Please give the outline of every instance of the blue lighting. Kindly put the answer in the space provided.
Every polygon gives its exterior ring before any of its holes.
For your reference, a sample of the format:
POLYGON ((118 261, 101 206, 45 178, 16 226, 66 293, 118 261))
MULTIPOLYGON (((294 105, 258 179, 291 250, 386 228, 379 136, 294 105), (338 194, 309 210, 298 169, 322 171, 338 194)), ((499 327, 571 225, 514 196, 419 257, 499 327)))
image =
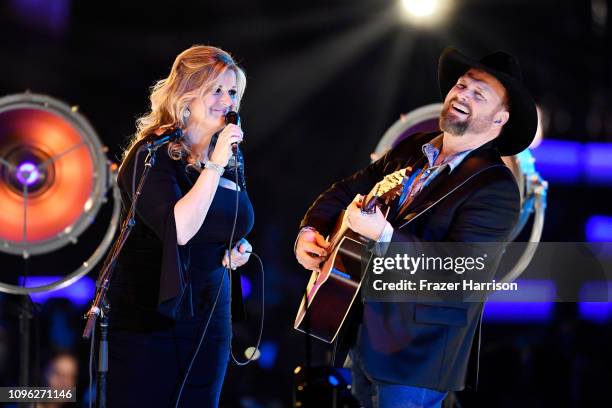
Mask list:
MULTIPOLYGON (((551 321, 553 317, 555 305, 553 301, 556 297, 556 287, 553 281, 547 280, 537 280, 523 279, 517 281, 521 288, 520 292, 509 295, 503 292, 496 292, 490 296, 484 308, 483 320, 488 323, 515 324, 544 323, 551 321)), ((590 281, 584 283, 580 290, 579 314, 582 319, 598 323, 605 323, 612 320, 612 294, 612 282, 604 281, 590 281)))
POLYGON ((546 180, 550 182, 573 183, 578 182, 580 177, 581 153, 581 144, 576 142, 553 140, 544 140, 539 146, 531 151, 536 160, 535 165, 536 169, 542 176, 546 180))
POLYGON ((579 302, 579 314, 582 319, 590 321, 595 323, 604 324, 612 320, 612 303, 592 302, 579 302))
MULTIPOLYGON (((47 300, 55 298, 63 298, 67 299, 76 306, 80 307, 88 304, 93 299, 95 292, 95 284, 94 280, 86 276, 69 286, 59 290, 35 293, 31 294, 32 300, 37 303, 45 303, 47 300)), ((62 277, 56 276, 28 276, 26 287, 37 287, 47 285, 58 281, 62 277)), ((23 284, 23 277, 19 277, 20 284, 23 284)))
POLYGON ((339 384, 339 382, 337 378, 333 375, 329 375, 328 380, 329 383, 334 387, 338 386, 339 384))
POLYGON ((25 24, 29 26, 48 30, 49 32, 61 34, 67 30, 69 24, 72 0, 55 0, 51 1, 45 0, 11 0, 11 6, 12 10, 16 16, 25 24))
POLYGON ((278 347, 275 342, 267 341, 262 343, 261 344, 259 349, 260 351, 260 357, 258 360, 259 365, 263 368, 269 369, 273 367, 275 363, 278 352, 278 347))
POLYGON ((584 282, 580 290, 579 297, 580 301, 585 302, 608 302, 612 300, 612 281, 602 280, 591 280, 593 281, 584 282))
POLYGON ((487 323, 541 323, 551 321, 554 309, 554 302, 487 302, 484 308, 483 321, 487 323))
POLYGON ((554 183, 570 184, 582 182, 597 185, 612 185, 612 143, 581 143, 572 141, 550 140, 544 140, 539 146, 531 151, 536 160, 535 165, 537 170, 545 180, 554 183))
POLYGON ((344 368, 335 368, 335 372, 337 376, 337 378, 339 378, 346 384, 351 384, 352 382, 351 372, 350 369, 344 368))
POLYGON ((612 143, 589 143, 585 145, 585 155, 587 171, 587 179, 590 184, 610 184, 612 179, 612 143))
POLYGON ((521 302, 525 303, 534 302, 551 302, 555 300, 556 296, 556 286, 553 281, 546 279, 516 279, 519 289, 517 292, 505 291, 498 291, 491 294, 488 298, 488 303, 494 303, 498 302, 505 303, 517 303, 521 302))
POLYGON ((63 312, 55 311, 52 315, 49 336, 50 343, 59 348, 71 349, 74 345, 74 337, 71 329, 69 325, 69 317, 63 312))
POLYGON ((241 282, 242 294, 245 299, 250 297, 252 291, 252 287, 251 283, 249 279, 243 275, 241 275, 241 282))
POLYGON ((612 216, 594 215, 596 216, 592 216, 587 220, 585 228, 586 238, 588 242, 612 242, 612 216))

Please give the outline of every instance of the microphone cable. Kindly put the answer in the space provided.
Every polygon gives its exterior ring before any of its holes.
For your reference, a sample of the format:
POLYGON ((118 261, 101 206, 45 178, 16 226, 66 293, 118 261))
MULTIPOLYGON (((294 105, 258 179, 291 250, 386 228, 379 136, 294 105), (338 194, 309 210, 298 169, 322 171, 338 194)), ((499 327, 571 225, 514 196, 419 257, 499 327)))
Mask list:
MULTIPOLYGON (((233 350, 233 346, 230 346, 230 354, 235 364, 239 366, 244 366, 254 361, 255 357, 260 345, 262 337, 265 317, 264 303, 265 297, 265 287, 264 283, 265 273, 263 263, 260 257, 252 251, 246 251, 255 257, 258 261, 260 265, 262 286, 261 303, 261 321, 257 341, 254 349, 245 361, 239 361, 234 354, 233 350)), ((231 265, 231 244, 233 240, 237 222, 239 202, 239 192, 236 188, 236 195, 234 220, 228 248, 228 252, 230 281, 231 281, 232 272, 231 265)), ((236 184, 238 187, 238 151, 234 163, 234 169, 236 184)))
POLYGON ((245 361, 239 361, 235 356, 233 352, 233 348, 234 347, 230 346, 230 352, 232 359, 236 365, 240 366, 244 366, 250 363, 255 360, 256 353, 259 349, 263 333, 263 329, 265 317, 265 308, 264 310, 265 302, 265 295, 264 279, 265 275, 264 266, 262 261, 260 257, 254 252, 250 251, 251 255, 253 255, 258 261, 260 265, 261 275, 262 288, 261 299, 261 318, 258 336, 255 348, 250 355, 245 361))
MULTIPOLYGON (((197 346, 194 351, 190 362, 186 370, 177 395, 174 407, 178 408, 181 396, 193 365, 206 336, 209 324, 215 311, 225 278, 226 273, 223 273, 222 278, 215 297, 212 307, 201 335, 197 346)), ((262 275, 262 305, 261 310, 262 316, 258 338, 255 349, 246 361, 238 361, 234 355, 232 346, 230 344, 230 353, 233 360, 237 365, 242 366, 246 365, 253 361, 256 354, 255 351, 259 349, 263 332, 264 318, 264 278, 265 274, 262 260, 257 254, 252 251, 246 251, 257 258, 260 264, 262 275)), ((238 154, 236 154, 234 162, 234 168, 236 191, 235 209, 233 223, 228 246, 228 258, 229 264, 226 268, 229 274, 230 284, 231 282, 232 264, 231 260, 232 244, 234 239, 239 208, 240 191, 238 181, 238 154)))
POLYGON ((193 353, 191 360, 186 370, 184 375, 177 395, 176 400, 174 407, 178 408, 181 396, 193 365, 198 354, 205 339, 208 327, 213 315, 217 305, 220 294, 225 278, 226 273, 224 272, 222 276, 220 284, 216 294, 214 302, 201 334, 200 339, 196 348, 193 353))

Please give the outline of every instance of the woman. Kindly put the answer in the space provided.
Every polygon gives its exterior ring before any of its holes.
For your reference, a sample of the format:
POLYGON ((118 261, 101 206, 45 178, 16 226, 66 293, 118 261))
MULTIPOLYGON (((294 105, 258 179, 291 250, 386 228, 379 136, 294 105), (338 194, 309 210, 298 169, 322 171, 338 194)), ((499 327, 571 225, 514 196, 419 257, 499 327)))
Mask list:
POLYGON ((184 376, 205 328, 205 336, 180 397, 180 406, 217 407, 229 356, 231 336, 229 259, 227 251, 236 209, 236 194, 239 195, 238 214, 231 257, 232 270, 248 262, 251 247, 244 237, 253 226, 253 210, 245 189, 242 155, 233 158, 231 144, 242 142, 243 134, 240 126, 224 123, 228 111, 237 111, 246 85, 245 75, 226 51, 211 46, 194 46, 178 55, 168 77, 157 82, 150 95, 151 111, 137 121, 137 134, 127 151, 119 172, 118 180, 122 194, 125 215, 143 169, 147 151, 140 148, 150 137, 174 128, 183 129, 183 138, 159 149, 137 204, 136 223, 119 258, 109 291, 110 315, 108 406, 174 406, 184 376), (239 167, 238 178, 234 174, 234 165, 239 167))

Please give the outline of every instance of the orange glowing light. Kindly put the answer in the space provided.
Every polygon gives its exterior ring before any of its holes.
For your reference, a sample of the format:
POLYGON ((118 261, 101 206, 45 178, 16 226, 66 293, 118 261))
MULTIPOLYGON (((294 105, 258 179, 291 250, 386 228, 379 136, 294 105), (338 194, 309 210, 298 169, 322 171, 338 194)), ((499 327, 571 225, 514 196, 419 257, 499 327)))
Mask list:
MULTIPOLYGON (((30 146, 43 152, 54 160, 49 166, 53 166, 54 176, 43 193, 27 197, 27 205, 25 197, 10 187, 4 176, 0 181, 0 240, 24 243, 35 243, 54 238, 71 227, 81 216, 94 187, 94 160, 87 144, 85 144, 78 130, 67 120, 60 115, 42 109, 28 108, 10 110, 0 113, 0 157, 12 148, 19 146, 30 146)), ((5 176, 10 170, 5 167, 1 171, 5 176)))

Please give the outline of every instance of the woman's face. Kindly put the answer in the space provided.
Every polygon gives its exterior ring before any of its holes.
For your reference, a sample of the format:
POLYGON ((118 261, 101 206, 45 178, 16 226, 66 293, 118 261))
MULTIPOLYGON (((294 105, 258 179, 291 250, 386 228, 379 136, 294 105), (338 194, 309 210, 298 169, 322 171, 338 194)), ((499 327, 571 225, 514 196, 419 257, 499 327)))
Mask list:
POLYGON ((212 91, 207 93, 201 98, 194 99, 189 106, 190 114, 188 121, 188 127, 200 134, 204 132, 212 134, 222 129, 225 124, 225 115, 236 107, 237 100, 237 86, 236 75, 234 71, 228 69, 220 76, 212 88, 212 91))

